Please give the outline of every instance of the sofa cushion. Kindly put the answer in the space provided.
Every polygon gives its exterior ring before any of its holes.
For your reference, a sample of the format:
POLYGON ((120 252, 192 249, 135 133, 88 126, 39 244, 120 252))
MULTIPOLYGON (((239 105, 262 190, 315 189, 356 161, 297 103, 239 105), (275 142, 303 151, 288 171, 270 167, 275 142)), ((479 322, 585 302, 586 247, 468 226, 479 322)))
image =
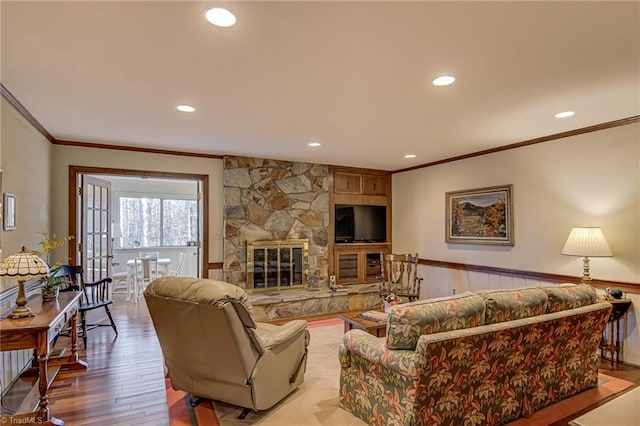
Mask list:
POLYGON ((471 292, 467 292, 458 295, 432 299, 427 299, 395 306, 389 313, 386 334, 386 344, 389 349, 401 349, 414 350, 420 335, 454 330, 484 325, 485 311, 485 304, 482 298, 471 292))
POLYGON ((558 286, 542 287, 547 294, 548 298, 547 308, 546 312, 549 313, 572 309, 592 304, 597 301, 597 294, 595 290, 592 286, 585 284, 576 285, 574 284, 562 284, 558 286))
POLYGON ((546 313, 547 297, 547 293, 540 288, 519 288, 521 289, 499 290, 488 290, 477 292, 484 299, 486 304, 486 311, 485 324, 493 324, 513 320, 526 318, 546 313))

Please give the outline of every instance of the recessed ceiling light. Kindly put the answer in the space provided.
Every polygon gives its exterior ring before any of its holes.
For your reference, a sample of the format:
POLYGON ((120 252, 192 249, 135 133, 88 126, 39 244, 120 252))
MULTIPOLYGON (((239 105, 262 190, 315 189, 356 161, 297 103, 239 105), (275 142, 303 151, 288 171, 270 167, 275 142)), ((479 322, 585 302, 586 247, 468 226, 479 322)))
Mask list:
POLYGON ((416 158, 416 154, 415 154, 409 153, 411 154, 405 154, 404 157, 405 159, 409 159, 416 158))
POLYGON ((194 112, 196 109, 194 107, 187 105, 179 105, 175 108, 178 110, 184 112, 194 112))
POLYGON ((220 8, 213 8, 205 11, 205 18, 212 24, 221 27, 228 27, 233 26, 236 22, 236 18, 231 12, 226 9, 220 8))
POLYGON ((573 116, 576 113, 572 111, 563 111, 565 112, 560 112, 555 114, 554 116, 557 118, 565 118, 573 116))
POLYGON ((433 84, 436 86, 446 86, 451 84, 455 81, 455 77, 451 76, 439 76, 433 80, 433 84))
POLYGON ((309 141, 308 146, 313 147, 317 147, 321 146, 321 143, 319 142, 317 142, 313 141, 315 142, 310 142, 309 141))

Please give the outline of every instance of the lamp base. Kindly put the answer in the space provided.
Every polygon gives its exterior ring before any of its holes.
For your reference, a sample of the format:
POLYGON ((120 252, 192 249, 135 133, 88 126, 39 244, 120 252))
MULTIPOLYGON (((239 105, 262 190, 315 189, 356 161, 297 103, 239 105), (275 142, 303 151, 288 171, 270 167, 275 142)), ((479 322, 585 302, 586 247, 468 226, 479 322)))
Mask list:
POLYGON ((15 319, 17 319, 31 317, 35 316, 35 313, 29 308, 25 306, 17 306, 8 316, 8 318, 15 319))

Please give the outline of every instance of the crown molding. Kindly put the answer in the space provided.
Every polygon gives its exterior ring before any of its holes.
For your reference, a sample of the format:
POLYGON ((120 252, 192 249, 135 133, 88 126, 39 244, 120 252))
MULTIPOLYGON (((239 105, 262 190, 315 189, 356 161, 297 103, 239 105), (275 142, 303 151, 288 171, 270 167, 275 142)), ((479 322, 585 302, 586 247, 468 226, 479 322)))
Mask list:
POLYGON ((3 98, 26 120, 48 140, 52 143, 56 140, 44 127, 17 99, 1 82, 0 84, 0 96, 3 98))
MULTIPOLYGON (((12 106, 35 128, 48 140, 55 145, 83 147, 87 148, 106 149, 138 152, 195 157, 218 159, 222 159, 225 155, 180 151, 109 144, 91 142, 58 140, 51 135, 2 83, 0 83, 0 95, 12 106)), ((392 171, 390 173, 395 174, 461 160, 532 145, 578 135, 593 132, 640 122, 640 115, 621 119, 573 130, 540 137, 529 140, 470 153, 392 171)))
POLYGON ((180 151, 164 149, 149 148, 110 144, 106 144, 90 142, 74 141, 60 140, 54 139, 51 143, 55 145, 88 148, 118 150, 133 152, 138 152, 169 155, 205 158, 214 159, 222 159, 224 155, 180 151))
POLYGON ((612 128, 640 122, 640 116, 633 116, 625 118, 595 125, 554 134, 540 137, 529 140, 501 146, 448 158, 392 171, 394 174, 433 166, 498 152, 514 149, 551 141, 578 135, 612 128))

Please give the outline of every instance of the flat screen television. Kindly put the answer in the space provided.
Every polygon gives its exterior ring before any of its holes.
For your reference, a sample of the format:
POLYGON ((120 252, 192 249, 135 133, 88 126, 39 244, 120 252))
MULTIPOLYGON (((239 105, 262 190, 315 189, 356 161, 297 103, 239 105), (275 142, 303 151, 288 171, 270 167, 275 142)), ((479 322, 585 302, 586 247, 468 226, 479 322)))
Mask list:
POLYGON ((335 233, 335 243, 341 243, 364 242, 386 242, 386 206, 358 205, 349 205, 337 204, 335 207, 334 223, 335 233))

